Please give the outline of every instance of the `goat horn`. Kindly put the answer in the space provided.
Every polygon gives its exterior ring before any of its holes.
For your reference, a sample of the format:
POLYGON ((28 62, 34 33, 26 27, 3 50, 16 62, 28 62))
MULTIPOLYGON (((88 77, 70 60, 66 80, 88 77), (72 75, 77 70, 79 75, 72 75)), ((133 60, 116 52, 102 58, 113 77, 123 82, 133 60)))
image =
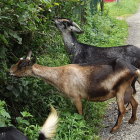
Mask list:
POLYGON ((82 29, 74 22, 71 23, 80 30, 82 31, 82 29))
POLYGON ((28 55, 27 55, 26 59, 30 60, 31 58, 32 51, 29 51, 28 55))

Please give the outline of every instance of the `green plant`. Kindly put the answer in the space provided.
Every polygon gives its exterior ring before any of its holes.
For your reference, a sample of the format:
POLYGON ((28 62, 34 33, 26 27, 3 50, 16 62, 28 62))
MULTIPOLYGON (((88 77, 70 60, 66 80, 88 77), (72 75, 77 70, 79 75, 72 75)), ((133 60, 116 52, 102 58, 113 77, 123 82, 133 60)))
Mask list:
POLYGON ((100 14, 102 13, 96 13, 94 16, 88 17, 88 24, 84 26, 85 33, 84 34, 80 36, 79 40, 88 44, 89 44, 102 47, 107 47, 123 45, 125 44, 124 41, 127 37, 128 32, 127 29, 128 26, 126 22, 124 21, 120 21, 111 17, 106 13, 100 14))
POLYGON ((11 125, 11 116, 10 115, 5 108, 6 108, 6 104, 5 101, 0 100, 0 126, 2 127, 6 126, 11 125))
POLYGON ((29 137, 28 138, 35 140, 37 140, 38 136, 39 136, 39 132, 40 128, 39 125, 35 124, 31 124, 29 121, 29 119, 32 119, 33 117, 29 112, 25 111, 21 112, 21 117, 18 117, 16 118, 18 125, 17 124, 18 129, 19 129, 24 132, 25 135, 29 137))

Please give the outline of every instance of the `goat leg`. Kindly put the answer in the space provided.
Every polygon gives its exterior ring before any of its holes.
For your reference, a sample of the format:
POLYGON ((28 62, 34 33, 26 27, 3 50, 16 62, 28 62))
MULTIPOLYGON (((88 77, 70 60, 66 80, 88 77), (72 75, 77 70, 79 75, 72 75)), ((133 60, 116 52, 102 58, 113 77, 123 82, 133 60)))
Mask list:
POLYGON ((135 80, 133 80, 131 85, 133 89, 133 94, 136 94, 136 91, 135 84, 137 80, 137 76, 136 78, 133 79, 135 80))
POLYGON ((126 109, 124 105, 124 97, 121 93, 117 95, 117 100, 118 108, 119 114, 118 112, 118 117, 117 121, 115 125, 111 130, 110 132, 112 133, 118 130, 118 128, 120 128, 122 121, 124 115, 126 111, 126 109))
POLYGON ((132 95, 131 101, 130 99, 130 102, 132 106, 132 115, 129 121, 130 124, 132 124, 137 120, 136 113, 138 105, 138 103, 132 95))
MULTIPOLYGON (((131 83, 131 86, 128 87, 125 92, 124 99, 124 104, 128 104, 126 106, 126 112, 127 112, 132 108, 130 102, 133 94, 135 94, 135 92, 134 87, 133 88, 131 83)), ((134 86, 134 84, 132 85, 134 86)))
POLYGON ((82 115, 83 113, 82 109, 82 105, 81 98, 79 97, 74 97, 74 99, 72 99, 74 103, 79 114, 82 115))

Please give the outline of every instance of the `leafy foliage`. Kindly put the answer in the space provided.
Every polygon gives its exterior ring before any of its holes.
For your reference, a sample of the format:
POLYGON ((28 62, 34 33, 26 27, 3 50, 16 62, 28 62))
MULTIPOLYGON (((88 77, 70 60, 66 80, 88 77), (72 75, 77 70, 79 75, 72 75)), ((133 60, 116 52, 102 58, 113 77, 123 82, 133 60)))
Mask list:
POLYGON ((117 46, 125 44, 124 41, 126 38, 128 33, 127 29, 127 25, 128 26, 126 22, 122 20, 123 21, 118 21, 117 19, 113 18, 111 18, 105 11, 104 14, 98 13, 96 13, 93 17, 89 17, 88 21, 89 21, 85 27, 84 25, 85 34, 83 35, 81 35, 80 40, 85 42, 86 43, 91 44, 96 46, 105 47, 117 46))
POLYGON ((5 108, 6 104, 5 102, 0 100, 0 126, 2 127, 8 125, 12 124, 11 123, 11 117, 5 108))

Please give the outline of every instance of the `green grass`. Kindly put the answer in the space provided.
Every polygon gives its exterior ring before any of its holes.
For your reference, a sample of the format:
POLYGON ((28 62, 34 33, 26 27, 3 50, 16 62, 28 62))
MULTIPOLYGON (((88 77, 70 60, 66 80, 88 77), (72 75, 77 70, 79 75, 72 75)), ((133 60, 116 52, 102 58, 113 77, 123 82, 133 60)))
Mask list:
POLYGON ((90 25, 87 25, 83 27, 85 32, 84 33, 83 35, 80 35, 79 40, 82 42, 96 46, 102 47, 106 47, 119 46, 124 45, 128 34, 128 27, 127 23, 123 20, 117 20, 116 18, 108 16, 109 15, 105 13, 103 14, 98 13, 91 17, 91 22, 93 23, 89 26, 90 25))
POLYGON ((105 10, 106 8, 109 12, 109 15, 113 16, 117 17, 115 16, 119 16, 126 17, 127 16, 135 13, 140 5, 139 2, 140 4, 140 0, 119 0, 121 1, 117 3, 115 2, 109 3, 105 3, 105 10))

